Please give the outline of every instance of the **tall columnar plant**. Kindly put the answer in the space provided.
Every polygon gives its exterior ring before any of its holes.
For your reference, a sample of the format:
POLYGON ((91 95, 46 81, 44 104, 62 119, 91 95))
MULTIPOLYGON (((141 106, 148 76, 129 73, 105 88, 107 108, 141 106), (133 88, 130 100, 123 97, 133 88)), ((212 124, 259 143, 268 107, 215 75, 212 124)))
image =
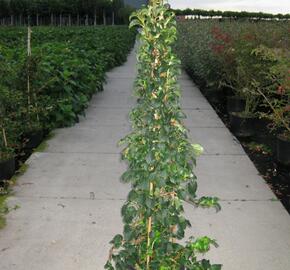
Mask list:
POLYGON ((183 215, 184 210, 183 201, 188 201, 198 206, 204 207, 219 206, 216 198, 203 197, 199 199, 196 197, 197 183, 193 171, 196 161, 196 157, 202 150, 201 146, 191 144, 188 140, 187 131, 181 122, 185 115, 181 112, 179 99, 180 94, 177 82, 180 62, 173 53, 172 46, 176 39, 176 24, 174 15, 161 0, 154 0, 145 8, 132 15, 131 27, 137 26, 142 28, 140 35, 140 44, 138 56, 139 65, 136 86, 136 93, 139 100, 137 107, 131 112, 131 118, 133 125, 133 132, 122 140, 128 145, 123 151, 123 158, 129 162, 129 168, 122 176, 123 181, 131 183, 132 189, 128 195, 128 199, 122 208, 124 227, 123 235, 116 235, 112 241, 113 246, 105 269, 126 270, 130 269, 141 270, 176 270, 185 269, 214 270, 221 269, 221 265, 211 265, 207 259, 199 260, 198 253, 206 253, 212 245, 216 245, 215 241, 207 237, 194 239, 193 237, 183 246, 179 240, 183 239, 186 228, 190 226, 190 222, 183 215))
POLYGON ((26 113, 25 117, 26 125, 26 132, 34 132, 40 130, 41 130, 41 125, 39 119, 39 114, 40 110, 38 106, 37 98, 37 93, 32 82, 34 81, 36 76, 37 70, 37 58, 32 56, 31 47, 31 39, 32 31, 30 26, 28 27, 27 44, 27 58, 24 66, 26 78, 25 78, 27 83, 26 92, 26 113))

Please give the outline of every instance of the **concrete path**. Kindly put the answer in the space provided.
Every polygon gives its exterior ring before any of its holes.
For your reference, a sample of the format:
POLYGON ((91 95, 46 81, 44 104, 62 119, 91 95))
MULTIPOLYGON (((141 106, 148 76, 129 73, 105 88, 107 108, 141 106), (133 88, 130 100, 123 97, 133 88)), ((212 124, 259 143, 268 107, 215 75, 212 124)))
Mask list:
MULTIPOLYGON (((49 141, 49 147, 42 153, 36 153, 29 159, 29 169, 19 180, 15 190, 15 194, 10 200, 10 206, 18 204, 21 208, 7 215, 7 227, 0 232, 0 270, 102 270, 108 256, 109 242, 116 233, 120 233, 122 229, 120 209, 130 188, 119 182, 119 178, 126 167, 119 159, 120 148, 116 146, 119 139, 130 131, 127 114, 135 102, 131 95, 135 72, 135 55, 133 51, 126 64, 108 73, 108 82, 103 93, 97 94, 92 101, 86 117, 77 125, 71 128, 58 130, 55 137, 49 141)), ((199 195, 214 195, 221 198, 223 210, 217 214, 212 210, 195 209, 187 204, 186 213, 194 226, 188 232, 189 237, 192 233, 196 236, 208 235, 218 240, 220 248, 211 251, 208 256, 215 262, 224 264, 224 270, 290 270, 290 217, 266 185, 237 141, 225 127, 212 108, 187 76, 183 74, 180 80, 183 92, 182 105, 188 117, 185 124, 189 127, 192 141, 202 144, 206 153, 198 160, 197 175, 199 179, 199 195)))

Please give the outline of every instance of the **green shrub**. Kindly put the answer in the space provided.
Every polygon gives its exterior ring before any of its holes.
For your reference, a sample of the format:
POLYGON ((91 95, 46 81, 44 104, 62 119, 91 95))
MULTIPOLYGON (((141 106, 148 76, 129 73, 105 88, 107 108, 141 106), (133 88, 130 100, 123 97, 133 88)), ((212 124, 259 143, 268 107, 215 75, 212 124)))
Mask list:
MULTIPOLYGON (((78 120, 78 116, 83 114, 93 94, 103 89, 106 71, 124 62, 134 43, 135 37, 135 31, 131 31, 122 25, 113 27, 77 28, 52 28, 46 27, 32 28, 32 56, 27 56, 27 28, 0 28, 0 103, 4 104, 5 113, 5 119, 2 117, 1 124, 5 120, 5 127, 8 138, 15 137, 11 146, 13 151, 21 141, 21 137, 32 131, 44 129, 46 131, 58 127, 72 126, 78 120), (28 76, 29 78, 29 91, 28 88, 28 76)), ((4 154, 3 146, 0 152, 4 154)))
MULTIPOLYGON (((178 24, 179 36, 177 46, 177 50, 185 68, 201 87, 220 88, 225 86, 231 89, 234 95, 241 97, 246 100, 246 107, 243 113, 247 115, 255 115, 263 103, 264 98, 261 93, 267 94, 271 88, 275 92, 279 86, 283 88, 284 82, 289 76, 290 63, 288 58, 290 48, 289 31, 289 21, 270 22, 228 21, 221 22, 216 20, 198 20, 196 21, 181 22, 178 24), (267 49, 263 51, 269 50, 273 52, 283 51, 285 56, 283 62, 281 57, 273 61, 265 58, 260 54, 255 53, 262 47, 267 49), (279 79, 281 84, 278 84, 274 69, 277 69, 277 61, 281 63, 280 66, 284 66, 284 72, 280 72, 279 79), (260 91, 257 91, 257 86, 259 86, 260 91)), ((278 98, 283 99, 282 103, 290 104, 286 95, 282 96, 278 98)), ((263 104, 269 107, 269 101, 263 104)), ((269 108, 263 111, 272 110, 269 108)))

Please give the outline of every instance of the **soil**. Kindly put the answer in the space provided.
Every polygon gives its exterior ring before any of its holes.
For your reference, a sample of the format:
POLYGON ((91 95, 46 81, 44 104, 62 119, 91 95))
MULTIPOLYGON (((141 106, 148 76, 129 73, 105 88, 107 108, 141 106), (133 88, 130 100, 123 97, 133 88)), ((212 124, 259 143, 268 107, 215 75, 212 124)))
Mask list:
POLYGON ((247 143, 241 142, 246 152, 260 173, 260 175, 264 178, 266 182, 278 198, 282 203, 290 215, 290 169, 283 166, 275 162, 275 160, 272 154, 267 152, 264 152, 258 149, 255 150, 249 147, 247 143))
MULTIPOLYGON (((284 206, 290 215, 290 168, 277 163, 275 160, 274 152, 277 150, 273 149, 273 145, 268 145, 260 144, 256 138, 249 139, 244 139, 238 138, 245 151, 256 167, 260 174, 284 206)), ((214 108, 219 116, 227 127, 229 128, 229 117, 226 111, 226 107, 222 104, 211 104, 214 108)))

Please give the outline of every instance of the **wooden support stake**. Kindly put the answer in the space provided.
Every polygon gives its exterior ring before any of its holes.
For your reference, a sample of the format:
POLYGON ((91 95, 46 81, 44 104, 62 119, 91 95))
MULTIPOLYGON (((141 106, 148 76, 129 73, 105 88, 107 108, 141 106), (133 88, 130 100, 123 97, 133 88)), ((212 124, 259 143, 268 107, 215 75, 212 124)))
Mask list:
POLYGON ((27 46, 27 54, 30 58, 31 54, 31 35, 32 31, 30 26, 28 26, 28 31, 27 46))
MULTIPOLYGON (((148 218, 147 231, 147 252, 150 247, 151 243, 150 235, 152 231, 152 217, 150 217, 148 218)), ((150 255, 147 255, 146 264, 146 269, 149 270, 151 269, 149 269, 150 263, 150 255)), ((150 182, 150 195, 153 195, 153 192, 154 186, 152 182, 150 182)))
POLYGON ((8 143, 6 135, 6 132, 4 127, 2 127, 2 131, 4 143, 5 148, 6 147, 8 147, 8 143))
MULTIPOLYGON (((30 63, 28 62, 29 63, 28 67, 27 82, 27 92, 28 108, 28 113, 30 109, 31 100, 30 95, 31 90, 30 89, 30 63)), ((31 53, 31 32, 32 34, 31 28, 32 27, 28 26, 27 44, 27 51, 28 61, 30 61, 31 53)))

